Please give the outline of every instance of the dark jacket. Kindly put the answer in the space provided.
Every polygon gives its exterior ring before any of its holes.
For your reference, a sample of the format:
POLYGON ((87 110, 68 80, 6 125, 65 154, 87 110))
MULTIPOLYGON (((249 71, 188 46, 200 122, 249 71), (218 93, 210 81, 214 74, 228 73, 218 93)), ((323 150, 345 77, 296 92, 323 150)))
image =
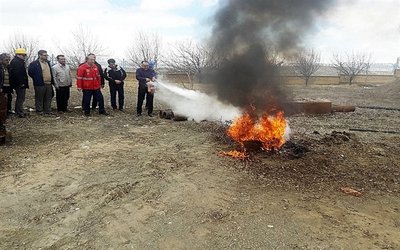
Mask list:
POLYGON ((10 82, 11 86, 13 89, 24 88, 29 88, 28 81, 28 76, 26 71, 25 62, 24 60, 16 56, 11 60, 9 69, 10 77, 10 82))
MULTIPOLYGON (((28 70, 29 77, 30 76, 33 80, 33 85, 36 86, 44 86, 45 83, 44 82, 43 77, 42 70, 39 59, 36 60, 30 63, 28 70)), ((52 69, 49 61, 47 61, 47 63, 50 69, 51 79, 51 84, 54 85, 54 81, 52 69)))
POLYGON ((145 70, 142 68, 140 68, 136 70, 136 79, 137 79, 139 84, 139 88, 147 88, 146 79, 147 78, 151 79, 156 76, 154 70, 151 69, 145 70))
POLYGON ((98 68, 100 74, 101 80, 101 86, 104 87, 105 83, 105 77, 104 72, 101 65, 97 62, 95 62, 95 63, 98 68))
POLYGON ((10 72, 9 67, 10 69, 10 65, 7 65, 5 68, 3 64, 0 64, 0 87, 3 91, 5 93, 13 93, 13 90, 11 86, 5 86, 4 83, 5 80, 4 69, 9 73, 10 72))
POLYGON ((115 80, 119 80, 123 82, 120 84, 123 84, 126 77, 127 76, 125 70, 122 68, 118 66, 117 65, 115 70, 114 70, 109 67, 107 67, 104 71, 104 75, 105 79, 109 81, 109 84, 116 84, 115 81, 115 80))

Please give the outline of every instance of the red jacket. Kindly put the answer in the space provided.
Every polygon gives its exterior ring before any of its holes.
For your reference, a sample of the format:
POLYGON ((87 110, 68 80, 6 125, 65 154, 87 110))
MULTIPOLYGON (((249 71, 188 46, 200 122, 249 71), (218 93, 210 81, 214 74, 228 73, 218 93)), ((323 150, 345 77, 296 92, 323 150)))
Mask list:
POLYGON ((77 87, 78 89, 89 90, 96 90, 101 88, 101 78, 100 73, 97 66, 94 63, 93 66, 89 66, 86 62, 80 66, 79 67, 77 71, 77 87))

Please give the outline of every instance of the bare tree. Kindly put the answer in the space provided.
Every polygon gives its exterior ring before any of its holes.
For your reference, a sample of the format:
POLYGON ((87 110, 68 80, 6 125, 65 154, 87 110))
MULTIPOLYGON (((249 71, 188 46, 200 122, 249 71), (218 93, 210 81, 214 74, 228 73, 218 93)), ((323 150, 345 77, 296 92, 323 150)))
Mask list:
POLYGON ((95 54, 97 56, 102 55, 105 51, 105 50, 99 38, 95 35, 86 27, 80 24, 77 29, 72 32, 73 42, 68 46, 60 49, 62 53, 66 56, 71 67, 76 69, 79 65, 84 62, 86 56, 91 53, 95 54))
POLYGON ((341 56, 337 54, 336 53, 333 57, 333 67, 341 74, 345 76, 348 80, 350 85, 351 85, 353 81, 358 75, 364 71, 368 70, 371 64, 371 56, 366 54, 357 53, 353 53, 351 54, 345 54, 345 56, 341 56))
POLYGON ((295 62, 294 67, 296 72, 301 75, 301 76, 305 81, 306 86, 308 86, 309 81, 311 77, 320 67, 320 54, 314 51, 315 50, 309 50, 311 51, 307 51, 299 53, 295 58, 295 62))
POLYGON ((38 47, 39 43, 38 40, 28 36, 24 34, 19 34, 15 33, 14 35, 10 36, 9 40, 4 45, 6 51, 12 55, 15 55, 15 50, 18 48, 22 48, 26 49, 27 53, 26 61, 26 65, 35 60, 38 51, 38 47))
POLYGON ((186 74, 192 89, 193 88, 193 84, 195 77, 201 83, 203 79, 204 71, 211 70, 217 68, 220 62, 217 56, 217 53, 213 53, 212 49, 205 45, 201 45, 192 41, 183 41, 176 44, 172 52, 168 55, 168 59, 164 63, 170 71, 177 72, 181 72, 186 74))
POLYGON ((142 61, 152 61, 155 63, 156 67, 160 57, 161 43, 161 37, 156 33, 152 33, 138 32, 136 37, 127 52, 129 59, 134 66, 140 66, 142 61))
POLYGON ((400 57, 397 57, 396 61, 393 65, 392 63, 393 71, 395 74, 396 70, 400 69, 400 57))

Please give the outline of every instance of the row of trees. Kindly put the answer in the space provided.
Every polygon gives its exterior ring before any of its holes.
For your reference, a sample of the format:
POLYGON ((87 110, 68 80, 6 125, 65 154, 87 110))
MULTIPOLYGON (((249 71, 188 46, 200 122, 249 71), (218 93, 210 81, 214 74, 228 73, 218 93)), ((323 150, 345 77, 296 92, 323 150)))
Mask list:
MULTIPOLYGON (((157 65, 171 72, 177 72, 186 74, 191 86, 195 80, 202 82, 205 71, 218 69, 219 65, 221 61, 211 47, 204 44, 199 44, 193 41, 183 41, 176 43, 171 51, 165 54, 160 53, 162 44, 161 37, 155 33, 149 33, 139 32, 132 44, 127 50, 127 58, 133 67, 138 67, 143 60, 152 61, 157 65)), ((98 38, 94 35, 85 27, 80 26, 72 33, 73 41, 68 47, 58 47, 59 51, 67 56, 71 67, 76 68, 90 52, 100 56, 104 56, 108 53, 98 38)), ((300 52, 295 57, 287 59, 283 58, 271 48, 266 48, 267 62, 278 66, 282 65, 285 60, 289 61, 299 75, 305 80, 305 84, 308 85, 310 79, 320 67, 320 54, 314 50, 300 52)), ((332 60, 332 66, 337 70, 339 74, 345 76, 351 85, 356 76, 363 72, 367 73, 371 65, 371 59, 369 55, 352 53, 343 55, 335 54, 332 60)), ((26 48, 28 53, 27 58, 28 63, 35 60, 39 44, 38 40, 30 38, 24 35, 16 35, 9 38, 9 40, 5 45, 5 50, 11 53, 17 48, 21 47, 26 48)))
MULTIPOLYGON (((354 78, 364 72, 367 76, 371 65, 371 56, 366 54, 358 53, 347 54, 342 55, 336 54, 333 55, 332 66, 337 70, 339 74, 345 76, 351 86, 354 78)), ((298 54, 295 58, 295 62, 293 65, 296 71, 305 81, 306 87, 308 84, 310 79, 316 72, 321 66, 320 59, 321 58, 319 53, 313 50, 308 51, 304 51, 298 54)))

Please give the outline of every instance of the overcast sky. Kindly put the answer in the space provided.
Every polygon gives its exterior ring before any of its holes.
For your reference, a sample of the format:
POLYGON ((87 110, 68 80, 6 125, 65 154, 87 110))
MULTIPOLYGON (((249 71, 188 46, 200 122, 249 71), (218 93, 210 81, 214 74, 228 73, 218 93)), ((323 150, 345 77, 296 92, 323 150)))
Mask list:
MULTIPOLYGON (((145 31, 156 32, 160 34, 166 49, 177 40, 188 39, 201 40, 210 36, 211 17, 218 8, 220 0, 75 0, 63 1, 59 0, 0 0, 0 47, 15 33, 22 33, 40 40, 40 47, 46 49, 53 54, 59 53, 58 47, 68 44, 71 39, 71 32, 81 24, 87 27, 100 38, 110 57, 123 58, 130 42, 134 40, 137 31, 145 31)), ((393 63, 400 54, 400 0, 338 0, 338 4, 327 12, 325 16, 315 21, 315 30, 304 39, 304 46, 308 48, 315 48, 321 51, 324 61, 329 62, 333 52, 364 52, 371 53, 374 62, 384 62, 393 63)))

